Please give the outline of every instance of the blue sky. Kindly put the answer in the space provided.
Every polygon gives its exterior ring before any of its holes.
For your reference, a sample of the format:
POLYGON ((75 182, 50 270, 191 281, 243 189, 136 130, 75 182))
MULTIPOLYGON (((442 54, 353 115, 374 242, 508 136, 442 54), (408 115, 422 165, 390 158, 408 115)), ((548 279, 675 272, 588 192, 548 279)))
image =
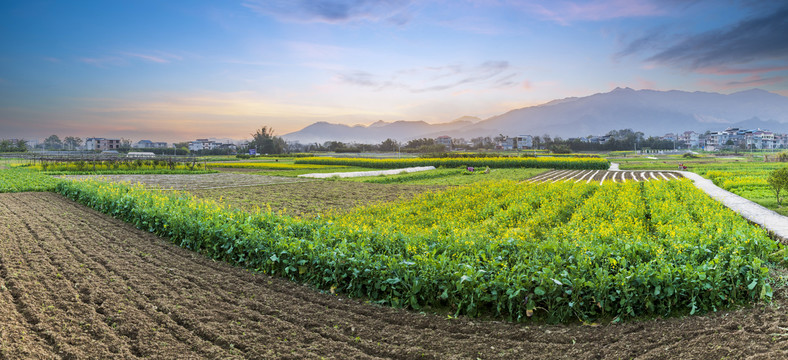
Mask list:
POLYGON ((318 121, 363 125, 379 120, 422 120, 433 123, 446 122, 467 115, 485 118, 511 110, 570 96, 584 96, 621 87, 640 89, 734 92, 757 87, 788 96, 788 7, 780 1, 597 0, 585 1, 430 0, 367 0, 108 1, 3 1, 0 6, 0 138, 42 138, 49 135, 182 141, 199 137, 244 138, 265 124, 282 135, 318 121))

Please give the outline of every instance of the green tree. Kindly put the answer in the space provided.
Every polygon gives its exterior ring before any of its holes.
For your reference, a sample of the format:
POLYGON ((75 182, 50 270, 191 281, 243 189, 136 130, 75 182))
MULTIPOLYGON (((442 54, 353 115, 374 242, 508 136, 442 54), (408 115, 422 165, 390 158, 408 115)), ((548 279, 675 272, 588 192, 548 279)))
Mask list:
POLYGON ((68 136, 63 139, 63 143, 66 148, 72 150, 77 148, 82 145, 83 141, 80 137, 68 136))
POLYGON ((419 139, 415 139, 408 141, 408 142, 404 147, 404 148, 413 149, 419 148, 427 146, 431 146, 435 145, 435 143, 434 139, 430 138, 423 138, 419 139))
POLYGON ((258 154, 278 154, 283 153, 287 150, 287 145, 284 140, 273 135, 273 129, 266 126, 264 126, 251 135, 254 139, 248 145, 250 149, 254 148, 258 154))
POLYGON ((15 150, 13 145, 11 141, 9 140, 1 140, 0 143, 0 152, 10 152, 15 150))
POLYGON ((22 139, 18 139, 15 145, 16 148, 15 151, 22 152, 26 152, 27 150, 27 145, 26 141, 22 139))
POLYGON ((399 143, 395 140, 394 140, 390 138, 387 139, 381 143, 379 147, 380 151, 394 151, 398 150, 399 146, 399 143))
POLYGON ((44 140, 44 148, 47 149, 55 150, 63 148, 62 147, 62 142, 58 136, 56 135, 51 135, 44 140))
POLYGON ((772 189, 776 196, 778 207, 782 206, 781 205, 782 201, 781 193, 784 191, 788 191, 788 167, 781 167, 783 168, 776 169, 772 171, 767 179, 767 182, 772 189))

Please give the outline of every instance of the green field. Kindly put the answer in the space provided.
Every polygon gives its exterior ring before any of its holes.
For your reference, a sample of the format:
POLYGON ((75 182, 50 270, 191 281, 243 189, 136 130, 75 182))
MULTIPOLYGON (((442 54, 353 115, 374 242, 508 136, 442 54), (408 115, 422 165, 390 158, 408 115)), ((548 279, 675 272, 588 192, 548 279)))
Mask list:
MULTIPOLYGON (((166 192, 131 185, 89 181, 62 181, 28 169, 0 170, 0 191, 56 191, 84 204, 165 237, 179 245, 222 261, 387 305, 524 321, 536 320, 554 322, 617 320, 707 312, 771 299, 772 283, 767 264, 784 259, 773 254, 780 248, 766 233, 700 192, 688 180, 614 184, 534 183, 520 182, 547 169, 493 168, 487 173, 455 168, 443 168, 427 172, 329 181, 313 181, 232 188, 166 192)), ((744 190, 743 178, 771 168, 771 163, 693 162, 725 186, 744 190)), ((267 171, 258 173, 334 171, 338 168, 267 171)), ((633 159, 627 165, 643 166, 633 159)))
POLYGON ((59 193, 168 238, 182 246, 231 263, 394 306, 453 309, 458 314, 495 316, 523 322, 532 317, 553 321, 590 321, 602 318, 619 319, 710 311, 772 297, 765 259, 778 247, 764 232, 707 197, 687 181, 613 184, 609 185, 533 184, 498 181, 421 194, 412 198, 317 218, 297 219, 269 212, 246 213, 212 201, 199 200, 181 193, 162 193, 128 185, 91 182, 63 182, 58 185, 59 193))

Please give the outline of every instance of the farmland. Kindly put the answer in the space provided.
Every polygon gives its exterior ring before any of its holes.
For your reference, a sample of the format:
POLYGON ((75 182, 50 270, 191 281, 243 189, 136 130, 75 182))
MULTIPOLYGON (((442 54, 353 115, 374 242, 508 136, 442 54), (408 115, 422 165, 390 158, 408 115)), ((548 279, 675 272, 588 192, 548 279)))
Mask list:
POLYGON ((568 169, 607 169, 610 165, 606 159, 595 157, 493 157, 467 158, 422 158, 398 159, 338 158, 313 157, 295 159, 295 164, 332 165, 339 165, 389 169, 422 166, 430 166, 452 168, 462 167, 521 168, 545 168, 568 169))
POLYGON ((148 186, 168 190, 186 190, 234 188, 286 183, 297 183, 309 181, 305 179, 267 176, 246 174, 220 173, 213 173, 211 174, 174 175, 170 174, 142 175, 138 174, 118 175, 64 175, 63 178, 75 180, 86 179, 93 179, 101 181, 116 182, 127 182, 133 184, 139 183, 148 186))
POLYGON ((102 160, 93 160, 89 158, 73 157, 53 158, 43 157, 27 159, 22 163, 15 164, 16 167, 22 167, 36 171, 42 171, 49 175, 82 174, 186 174, 209 173, 215 172, 206 168, 204 164, 197 162, 196 158, 180 159, 175 158, 157 159, 109 158, 102 160))
POLYGON ((517 181, 522 181, 547 171, 547 169, 515 168, 492 169, 486 174, 484 168, 477 169, 471 173, 465 168, 443 168, 429 171, 407 174, 400 174, 394 175, 350 178, 346 181, 351 181, 381 184, 435 185, 452 186, 474 184, 474 183, 506 180, 517 181))
POLYGON ((687 169, 713 181, 718 186, 726 190, 762 205, 783 215, 788 215, 788 207, 778 208, 774 194, 766 182, 769 172, 778 168, 788 166, 786 163, 773 162, 767 163, 762 161, 761 157, 751 157, 741 156, 739 157, 724 157, 720 158, 704 157, 687 159, 676 157, 665 157, 658 159, 634 158, 613 160, 617 162, 622 160, 620 168, 633 170, 644 169, 655 169, 676 170, 678 162, 687 165, 687 169))
POLYGON ((165 358, 428 358, 536 359, 566 357, 581 359, 649 357, 654 358, 680 357, 685 358, 711 357, 784 356, 788 347, 788 338, 781 336, 787 318, 780 307, 788 306, 785 292, 775 292, 775 305, 700 316, 627 323, 611 326, 522 325, 424 314, 374 305, 301 286, 277 277, 253 274, 178 247, 141 230, 50 193, 25 193, 21 194, 0 194, 0 238, 7 240, 0 243, 0 316, 4 317, 0 340, 0 354, 5 358, 131 358, 142 357, 165 358))
MULTIPOLYGON (((218 294, 228 305, 175 315, 181 308, 166 303, 194 304, 185 292, 153 297, 154 289, 169 289, 171 282, 154 283, 156 269, 110 267, 130 290, 142 295, 126 299, 125 321, 141 326, 156 319, 155 334, 147 330, 132 333, 94 306, 109 329, 96 325, 108 345, 87 350, 81 337, 57 338, 49 328, 90 307, 75 310, 58 295, 51 295, 54 309, 44 305, 26 306, 21 293, 45 294, 36 287, 58 288, 68 262, 52 252, 37 262, 51 261, 54 280, 39 271, 10 287, 14 329, 38 334, 22 348, 86 355, 164 356, 171 349, 203 357, 279 357, 291 352, 293 357, 338 357, 319 344, 331 339, 327 346, 364 357, 440 357, 451 352, 459 357, 522 358, 573 354, 578 358, 600 356, 633 357, 660 346, 656 354, 754 354, 764 350, 748 346, 745 341, 770 337, 779 343, 783 316, 767 305, 733 312, 731 318, 697 315, 765 301, 785 302, 783 270, 768 263, 777 247, 765 234, 693 188, 688 181, 610 182, 601 186, 583 182, 519 183, 530 169, 494 169, 489 173, 457 174, 458 169, 436 169, 440 176, 377 184, 346 181, 317 181, 244 174, 171 175, 165 182, 152 175, 144 182, 157 188, 188 189, 192 194, 101 182, 54 182, 39 189, 30 185, 49 179, 28 171, 28 190, 56 190, 80 202, 133 224, 140 229, 103 241, 119 254, 139 235, 197 259, 216 258, 208 270, 175 264, 187 272, 233 278, 224 268, 244 274, 232 287, 279 304, 294 327, 283 346, 282 336, 261 329, 284 318, 281 313, 252 313, 262 306, 225 286, 218 294), (551 326, 543 322, 616 322, 694 314, 693 318, 658 320, 644 327, 636 322, 613 327, 551 326), (348 312, 332 312, 337 325, 329 327, 299 320, 338 299, 348 312), (750 326, 749 336, 721 347, 711 334, 733 332, 740 326, 750 326), (281 293, 297 293, 305 299, 294 306, 265 293, 272 284, 281 284, 281 293), (242 326, 243 337, 220 321, 206 320, 219 313, 242 326), (461 315, 526 322, 537 327, 473 320, 461 315), (343 298, 347 294, 367 302, 411 308, 411 312, 378 307, 343 298), (160 335, 167 346, 144 347, 139 344, 160 335), (449 179, 469 179, 477 185, 453 187, 449 179), (441 179, 443 186, 429 187, 410 184, 441 179), (525 349, 520 337, 545 343, 525 349), (158 234, 193 253, 165 243, 148 232, 158 234), (256 271, 255 275, 227 266, 225 262, 256 271), (687 332, 665 332, 679 323, 687 332), (144 310, 146 298, 160 311, 144 310), (192 315, 203 319, 196 328, 192 315), (617 342, 628 338, 634 347, 617 342), (30 320, 42 325, 30 330, 30 320), (248 323, 249 316, 263 326, 248 323), (418 311, 443 315, 418 315, 418 311)), ((14 236, 58 240, 69 229, 85 225, 53 221, 53 215, 39 220, 49 226, 31 226, 34 214, 61 201, 53 212, 65 216, 82 208, 75 220, 104 216, 48 194, 4 194, 5 219, 23 218, 27 226, 14 232, 14 236), (15 209, 18 197, 30 210, 15 209)), ((83 263, 100 255, 87 251, 102 245, 77 246, 82 239, 72 235, 64 240, 74 245, 36 244, 44 249, 80 248, 83 263)), ((160 247, 156 252, 140 251, 136 258, 165 267, 174 255, 160 247)), ((14 249, 0 254, 3 264, 14 256, 34 258, 14 249)), ((6 335, 5 345, 20 340, 6 335)), ((132 261, 121 257, 108 263, 132 261)), ((85 276, 76 272, 66 280, 85 276)), ((589 170, 564 170, 588 174, 589 170)), ((118 279, 111 276, 107 286, 118 279)))
POLYGON ((764 260, 776 245, 760 230, 706 197, 686 182, 650 182, 641 189, 634 181, 615 186, 565 185, 524 185, 510 182, 488 183, 422 195, 405 202, 375 206, 322 221, 297 220, 262 212, 250 215, 225 210, 225 205, 195 200, 177 193, 165 196, 136 186, 89 183, 60 183, 58 192, 166 237, 184 247, 262 272, 278 274, 323 288, 337 288, 347 293, 395 306, 455 308, 457 314, 489 314, 521 321, 533 314, 551 321, 564 321, 575 317, 585 321, 601 317, 629 318, 650 315, 667 315, 675 311, 708 311, 772 296, 764 260), (667 242, 660 230, 674 225, 662 213, 676 210, 686 214, 705 213, 681 220, 696 233, 682 241, 667 242), (659 199, 678 197, 687 199, 666 208, 659 199), (606 212, 596 210, 602 203, 606 212), (714 292, 702 291, 706 285, 714 292))
POLYGON ((559 182, 561 181, 579 183, 597 183, 601 184, 606 181, 613 182, 624 182, 629 181, 642 182, 668 180, 673 180, 683 177, 680 173, 664 171, 616 171, 594 170, 553 170, 528 179, 529 182, 559 182))

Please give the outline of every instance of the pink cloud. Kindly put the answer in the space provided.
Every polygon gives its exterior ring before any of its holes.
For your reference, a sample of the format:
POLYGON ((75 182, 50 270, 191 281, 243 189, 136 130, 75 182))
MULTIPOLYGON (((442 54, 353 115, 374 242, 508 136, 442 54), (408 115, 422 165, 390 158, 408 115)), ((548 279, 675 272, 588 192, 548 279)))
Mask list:
POLYGON ((638 88, 643 89, 656 89, 657 86, 655 82, 642 78, 639 77, 637 80, 637 84, 638 88))

